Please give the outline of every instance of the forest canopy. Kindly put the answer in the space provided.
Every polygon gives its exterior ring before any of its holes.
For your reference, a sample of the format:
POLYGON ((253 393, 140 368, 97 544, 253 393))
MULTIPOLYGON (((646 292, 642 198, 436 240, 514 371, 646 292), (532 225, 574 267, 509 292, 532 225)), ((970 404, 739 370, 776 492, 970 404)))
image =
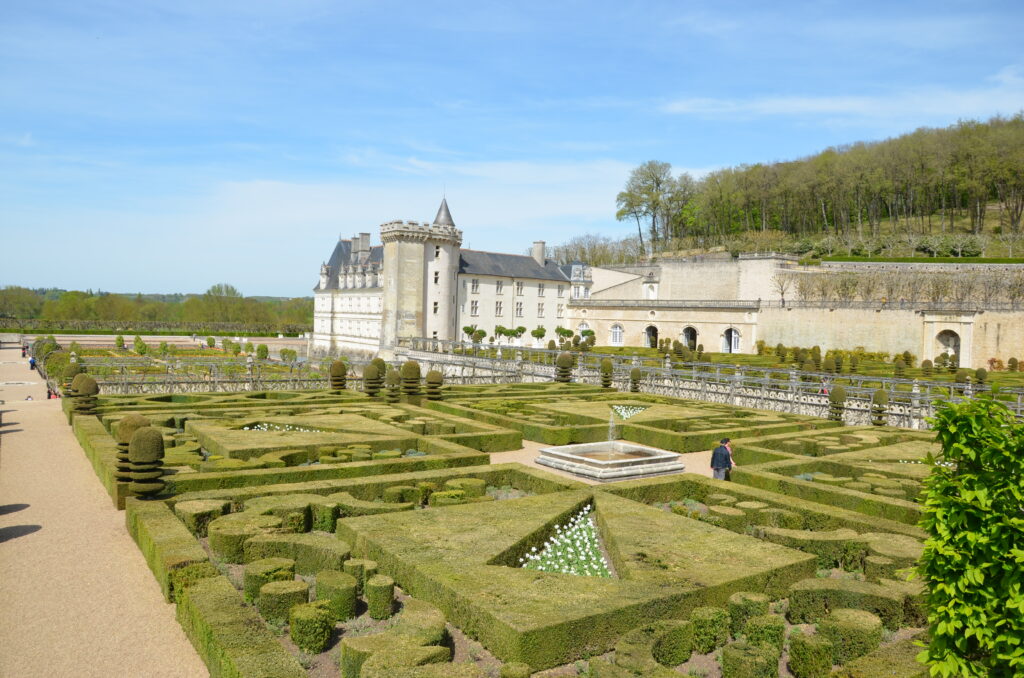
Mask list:
POLYGON ((193 295, 133 295, 88 291, 32 290, 23 287, 9 286, 0 289, 0 318, 38 319, 42 321, 108 321, 125 322, 144 321, 170 323, 237 323, 282 326, 287 325, 312 325, 313 303, 311 298, 284 299, 260 297, 245 297, 233 286, 226 284, 216 284, 203 294, 193 295))
POLYGON ((621 240, 581 235, 553 249, 558 260, 580 258, 596 265, 627 262, 652 254, 690 248, 767 249, 806 252, 827 237, 823 254, 842 252, 867 255, 900 251, 937 256, 966 256, 965 250, 983 252, 989 241, 1011 251, 1020 238, 1024 201, 1024 114, 993 118, 986 122, 962 121, 947 128, 923 129, 882 141, 856 143, 827 149, 815 155, 798 160, 737 166, 716 170, 697 180, 687 173, 673 174, 670 164, 651 160, 634 169, 616 200, 618 220, 635 225, 636 236, 621 240), (914 238, 934 238, 922 248, 914 238), (801 239, 805 241, 803 249, 794 249, 801 239))

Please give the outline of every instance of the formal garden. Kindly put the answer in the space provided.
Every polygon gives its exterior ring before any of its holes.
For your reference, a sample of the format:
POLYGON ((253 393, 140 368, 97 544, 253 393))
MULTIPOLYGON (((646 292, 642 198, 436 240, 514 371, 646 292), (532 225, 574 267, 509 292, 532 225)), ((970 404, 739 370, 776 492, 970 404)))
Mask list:
MULTIPOLYGON (((641 676, 911 678, 929 672, 916 658, 931 639, 933 659, 949 663, 948 676, 963 673, 949 656, 967 628, 979 638, 960 654, 979 667, 976 675, 1010 676, 1022 668, 1019 613, 990 633, 971 627, 999 601, 974 598, 964 612, 942 604, 927 583, 955 568, 925 546, 936 533, 936 508, 920 498, 952 468, 971 469, 969 434, 951 422, 937 433, 880 426, 842 426, 838 421, 568 383, 454 386, 413 362, 390 366, 379 359, 364 368, 358 392, 345 365, 330 367, 330 389, 104 396, 87 370, 74 375, 62 404, 81 447, 126 523, 185 632, 214 676, 281 678, 592 676, 618 678, 641 676), (525 440, 554 446, 620 440, 680 453, 704 451, 731 437, 736 466, 728 483, 690 472, 595 484, 518 463, 492 463, 491 455, 522 448, 525 440), (909 576, 920 562, 925 576, 909 576)), ((1020 481, 1020 463, 977 482, 995 490, 1020 481)), ((972 582, 1014 583, 994 568, 965 572, 964 600, 972 582)), ((1022 437, 1007 419, 990 434, 1017 445, 1022 437)), ((1020 608, 1019 567, 1009 604, 1020 608)), ((1016 522, 993 545, 1022 534, 1016 522)), ((1001 407, 981 401, 955 407, 1001 407)), ((1003 506, 993 494, 987 508, 1003 506)))

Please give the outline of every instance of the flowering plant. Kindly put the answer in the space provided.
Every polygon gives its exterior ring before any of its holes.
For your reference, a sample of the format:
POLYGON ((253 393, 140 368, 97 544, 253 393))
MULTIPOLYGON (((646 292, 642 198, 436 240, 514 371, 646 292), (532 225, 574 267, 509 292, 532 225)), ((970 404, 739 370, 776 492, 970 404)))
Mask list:
POLYGON ((601 550, 600 540, 591 514, 593 509, 591 504, 582 509, 565 524, 555 526, 553 535, 540 548, 534 547, 518 560, 522 568, 546 572, 571 574, 583 576, 611 577, 611 569, 601 550))

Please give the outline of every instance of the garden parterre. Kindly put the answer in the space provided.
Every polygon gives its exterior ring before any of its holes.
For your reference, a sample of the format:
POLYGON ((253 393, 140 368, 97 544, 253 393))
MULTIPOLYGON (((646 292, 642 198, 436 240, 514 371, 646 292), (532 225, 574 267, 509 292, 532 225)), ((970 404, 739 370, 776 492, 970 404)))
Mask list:
POLYGON ((441 402, 412 398, 394 404, 349 391, 247 393, 99 397, 94 415, 68 413, 78 439, 114 501, 125 507, 129 529, 190 638, 215 676, 512 676, 561 667, 564 676, 577 667, 596 676, 698 675, 712 666, 723 675, 864 676, 899 666, 897 676, 925 675, 923 668, 907 660, 923 624, 918 588, 902 572, 919 556, 922 538, 914 500, 927 466, 919 462, 934 448, 927 434, 878 427, 838 428, 834 422, 569 384, 448 387, 441 402), (490 464, 489 453, 520 448, 523 439, 560 444, 605 440, 611 415, 623 439, 682 452, 709 449, 720 437, 732 437, 738 466, 730 484, 691 473, 591 487, 519 464, 490 464), (116 424, 129 413, 143 414, 163 435, 166 492, 155 499, 133 499, 116 477, 116 424), (467 654, 448 638, 457 629, 485 649, 467 654), (561 567, 525 567, 554 545, 561 567))

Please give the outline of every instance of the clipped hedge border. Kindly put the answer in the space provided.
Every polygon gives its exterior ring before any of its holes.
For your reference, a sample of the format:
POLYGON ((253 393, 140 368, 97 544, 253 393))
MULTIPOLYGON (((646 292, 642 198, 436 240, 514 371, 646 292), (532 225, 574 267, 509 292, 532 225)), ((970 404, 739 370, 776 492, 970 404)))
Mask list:
POLYGON ((225 577, 217 576, 197 582, 183 591, 176 612, 177 619, 212 675, 222 678, 306 678, 306 671, 269 630, 260 615, 251 607, 244 605, 240 595, 225 577))
MULTIPOLYGON (((77 416, 72 419, 72 431, 87 457, 96 475, 118 509, 125 509, 125 500, 128 495, 128 483, 119 483, 115 480, 117 444, 98 418, 77 416)), ((63 398, 63 403, 71 402, 72 398, 63 398)))
POLYGON ((180 590, 201 573, 216 574, 216 569, 212 566, 206 553, 186 527, 164 503, 157 501, 145 501, 129 497, 126 503, 125 518, 127 530, 136 543, 158 583, 166 600, 172 602, 180 597, 180 590))

